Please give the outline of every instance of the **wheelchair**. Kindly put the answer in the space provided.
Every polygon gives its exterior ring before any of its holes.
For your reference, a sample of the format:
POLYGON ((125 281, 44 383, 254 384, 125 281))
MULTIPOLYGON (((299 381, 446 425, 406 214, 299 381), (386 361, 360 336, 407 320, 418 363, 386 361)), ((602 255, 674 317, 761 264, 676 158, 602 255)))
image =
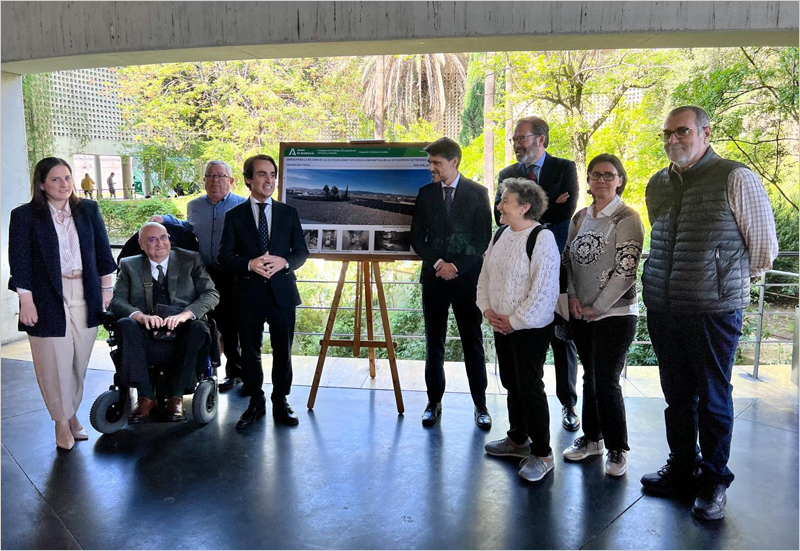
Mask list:
MULTIPOLYGON (((98 396, 91 407, 89 417, 92 428, 103 434, 111 434, 117 432, 127 424, 132 408, 132 404, 129 387, 120 384, 118 371, 119 353, 114 333, 116 320, 111 312, 103 312, 103 325, 110 335, 106 341, 111 349, 110 354, 116 369, 113 382, 109 389, 98 396)), ((218 409, 218 387, 216 370, 221 365, 218 335, 215 321, 208 317, 211 340, 210 353, 203 372, 197 374, 197 379, 194 389, 184 389, 184 394, 193 393, 192 415, 201 426, 211 422, 216 416, 218 409)), ((157 404, 161 410, 168 400, 166 385, 168 365, 153 365, 148 367, 150 381, 154 388, 157 404)), ((171 225, 167 227, 173 246, 198 251, 195 235, 180 227, 171 225)), ((137 243, 136 233, 127 242, 119 256, 119 260, 142 252, 137 243)))
MULTIPOLYGON (((193 393, 192 415, 199 425, 204 425, 215 419, 218 409, 218 391, 217 368, 221 365, 219 348, 216 344, 217 335, 216 324, 210 317, 208 321, 212 340, 210 353, 204 371, 197 374, 197 381, 194 389, 185 389, 184 394, 193 393)), ((117 432, 127 424, 132 408, 130 388, 119 383, 119 374, 115 371, 113 384, 104 392, 97 397, 90 410, 89 419, 93 428, 102 434, 111 434, 117 432)), ((156 400, 160 410, 164 408, 169 398, 166 385, 168 364, 148 366, 150 381, 154 388, 156 400)), ((103 324, 110 334, 106 342, 112 348, 110 354, 116 368, 118 367, 119 355, 114 330, 116 320, 110 312, 105 312, 103 324)))

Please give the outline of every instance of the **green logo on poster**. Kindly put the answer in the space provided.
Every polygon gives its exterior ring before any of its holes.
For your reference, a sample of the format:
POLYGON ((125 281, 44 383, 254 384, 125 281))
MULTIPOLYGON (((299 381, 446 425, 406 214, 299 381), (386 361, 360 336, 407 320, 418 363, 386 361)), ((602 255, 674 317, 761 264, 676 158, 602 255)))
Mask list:
POLYGON ((294 156, 296 155, 295 150, 294 148, 291 148, 289 154, 290 156, 294 156))

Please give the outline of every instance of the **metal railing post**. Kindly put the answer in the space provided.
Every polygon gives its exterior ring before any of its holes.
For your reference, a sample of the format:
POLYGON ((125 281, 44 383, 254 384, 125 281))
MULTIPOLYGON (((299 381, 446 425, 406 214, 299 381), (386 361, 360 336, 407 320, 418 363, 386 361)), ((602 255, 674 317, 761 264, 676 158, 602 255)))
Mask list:
POLYGON ((763 327, 764 313, 764 299, 765 289, 766 271, 760 277, 759 301, 757 329, 755 346, 754 361, 752 377, 754 379, 758 379, 761 340, 763 327))

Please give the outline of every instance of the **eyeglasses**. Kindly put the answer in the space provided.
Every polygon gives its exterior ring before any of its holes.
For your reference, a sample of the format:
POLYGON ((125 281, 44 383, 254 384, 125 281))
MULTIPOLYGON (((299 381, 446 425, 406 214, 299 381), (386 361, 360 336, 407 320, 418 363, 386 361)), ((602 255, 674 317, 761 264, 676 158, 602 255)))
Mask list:
POLYGON ((683 139, 687 137, 695 129, 688 127, 679 127, 673 131, 665 129, 658 134, 665 143, 668 142, 673 134, 675 135, 677 139, 683 139))
POLYGON ((521 143, 519 144, 523 143, 530 137, 536 136, 536 134, 528 134, 526 135, 520 136, 516 136, 508 140, 510 144, 521 143))
POLYGON ((152 236, 147 239, 147 240, 150 245, 154 245, 160 241, 162 243, 166 243, 170 240, 168 234, 164 234, 160 236, 152 236))
POLYGON ((601 178, 605 181, 612 181, 616 177, 620 175, 618 173, 614 173, 608 172, 602 173, 595 171, 593 172, 589 172, 587 175, 589 179, 595 181, 600 180, 601 178))
POLYGON ((230 176, 223 174, 206 174, 204 179, 211 180, 222 180, 230 178, 230 176))

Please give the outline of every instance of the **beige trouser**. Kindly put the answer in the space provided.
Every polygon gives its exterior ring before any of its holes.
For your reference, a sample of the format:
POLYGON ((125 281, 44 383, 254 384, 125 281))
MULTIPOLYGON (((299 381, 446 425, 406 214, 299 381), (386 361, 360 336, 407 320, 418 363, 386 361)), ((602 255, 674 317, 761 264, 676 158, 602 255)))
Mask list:
POLYGON ((83 280, 79 279, 62 279, 65 312, 66 316, 66 333, 64 337, 39 337, 29 336, 34 366, 38 383, 51 418, 55 421, 66 421, 76 414, 82 400, 84 381, 93 346, 98 332, 98 327, 87 328, 87 309, 83 291, 83 280))

